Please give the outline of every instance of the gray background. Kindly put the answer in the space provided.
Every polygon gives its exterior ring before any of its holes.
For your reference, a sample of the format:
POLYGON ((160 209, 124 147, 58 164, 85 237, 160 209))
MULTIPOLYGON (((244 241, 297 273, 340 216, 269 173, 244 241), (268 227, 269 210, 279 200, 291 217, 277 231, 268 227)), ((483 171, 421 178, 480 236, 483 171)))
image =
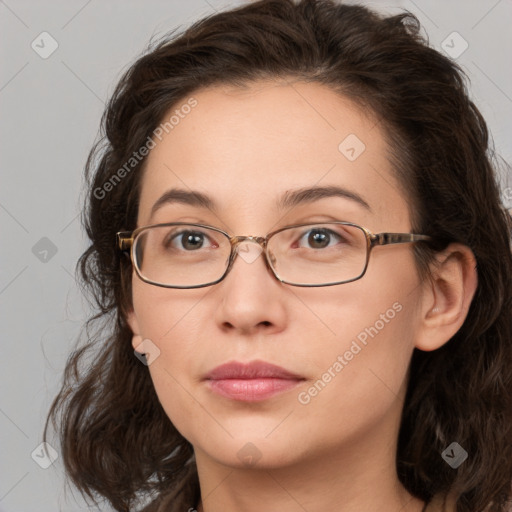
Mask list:
MULTIPOLYGON (((96 136, 104 104, 121 74, 146 46, 150 38, 228 6, 242 3, 218 0, 162 1, 154 0, 141 2, 85 0, 57 1, 0 0, 0 23, 2 68, 0 72, 1 144, 1 173, 0 204, 1 238, 0 297, 2 341, 0 420, 1 442, 0 465, 0 512, 31 512, 92 510, 77 496, 65 489, 61 458, 44 470, 32 458, 44 463, 45 459, 39 456, 43 422, 52 399, 57 393, 66 358, 75 343, 88 310, 74 282, 74 265, 86 245, 78 217, 81 205, 82 172, 88 152, 96 136), (38 37, 45 30, 58 42, 58 49, 45 60, 31 48, 32 41, 48 50, 50 42, 38 37)), ((443 41, 459 53, 464 42, 450 34, 457 31, 469 45, 457 60, 471 77, 471 94, 487 120, 498 152, 508 163, 512 162, 512 75, 510 56, 512 37, 512 0, 402 1, 360 2, 391 13, 406 7, 420 18, 432 46, 442 50, 443 41)), ((503 173, 503 198, 508 207, 512 207, 512 176, 503 173)))

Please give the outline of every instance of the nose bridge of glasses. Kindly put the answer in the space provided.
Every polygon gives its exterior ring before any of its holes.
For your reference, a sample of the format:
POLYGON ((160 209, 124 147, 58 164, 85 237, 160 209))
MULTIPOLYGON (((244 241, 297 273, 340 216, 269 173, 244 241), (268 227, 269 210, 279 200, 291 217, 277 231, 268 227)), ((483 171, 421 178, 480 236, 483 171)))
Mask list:
POLYGON ((253 263, 263 251, 265 247, 265 238, 254 236, 236 236, 231 239, 231 242, 234 248, 236 254, 237 254, 247 263, 253 263))

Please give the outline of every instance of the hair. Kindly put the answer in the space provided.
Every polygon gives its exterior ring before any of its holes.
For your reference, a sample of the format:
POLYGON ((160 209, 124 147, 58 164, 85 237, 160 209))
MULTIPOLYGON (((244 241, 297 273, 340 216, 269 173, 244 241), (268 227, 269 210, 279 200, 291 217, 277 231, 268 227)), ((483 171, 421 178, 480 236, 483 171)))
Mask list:
POLYGON ((115 232, 136 228, 141 177, 146 159, 142 158, 112 186, 112 178, 145 143, 170 110, 203 88, 218 85, 244 87, 258 80, 296 80, 324 84, 376 118, 388 143, 390 163, 409 202, 412 232, 434 235, 436 244, 414 244, 414 257, 422 279, 427 279, 436 254, 453 241, 471 248, 477 261, 478 285, 465 322, 452 339, 436 351, 413 350, 396 454, 396 471, 401 482, 412 495, 429 502, 435 495, 454 495, 457 512, 505 512, 510 501, 512 477, 512 291, 511 217, 500 200, 496 159, 486 123, 467 91, 465 74, 457 64, 429 46, 416 17, 407 11, 385 16, 360 5, 342 5, 331 0, 262 0, 206 17, 178 34, 173 32, 150 44, 149 48, 122 76, 103 114, 101 136, 92 149, 86 164, 87 201, 82 220, 91 243, 76 265, 82 287, 93 298, 94 314, 86 324, 87 340, 68 357, 61 390, 50 408, 44 431, 45 441, 50 420, 59 437, 64 466, 70 480, 86 498, 107 500, 116 511, 127 511, 144 499, 163 499, 170 491, 178 504, 199 492, 192 445, 176 430, 159 403, 147 368, 134 357, 126 314, 131 308, 131 261, 117 249, 115 232), (454 471, 442 458, 440 453, 455 440, 468 452, 468 459, 454 471))

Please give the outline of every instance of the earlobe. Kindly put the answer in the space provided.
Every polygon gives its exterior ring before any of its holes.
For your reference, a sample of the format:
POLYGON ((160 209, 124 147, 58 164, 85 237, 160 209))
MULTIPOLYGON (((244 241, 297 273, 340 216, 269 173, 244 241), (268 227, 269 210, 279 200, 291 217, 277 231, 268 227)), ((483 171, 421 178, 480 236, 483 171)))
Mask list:
POLYGON ((135 313, 132 309, 131 311, 127 313, 126 318, 128 324, 131 329, 133 334, 132 341, 132 346, 134 350, 138 347, 140 347, 143 339, 141 335, 140 336, 140 331, 138 321, 135 313))
POLYGON ((420 323, 417 333, 415 347, 426 352, 438 349, 450 340, 462 326, 465 320, 477 287, 477 281, 476 260, 470 248, 461 244, 452 243, 443 252, 439 254, 431 270, 432 278, 424 282, 424 295, 422 304, 420 323))
POLYGON ((132 348, 136 351, 142 354, 144 354, 145 353, 143 339, 142 335, 134 334, 132 338, 132 348))

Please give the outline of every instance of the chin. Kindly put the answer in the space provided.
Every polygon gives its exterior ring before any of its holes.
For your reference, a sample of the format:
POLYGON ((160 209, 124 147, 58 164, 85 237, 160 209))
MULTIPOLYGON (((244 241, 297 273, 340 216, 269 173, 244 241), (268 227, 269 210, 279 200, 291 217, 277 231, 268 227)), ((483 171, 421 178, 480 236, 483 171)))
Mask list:
POLYGON ((268 470, 283 467, 293 463, 298 454, 292 451, 290 447, 283 446, 276 443, 271 443, 263 438, 262 440, 244 438, 246 439, 230 440, 224 450, 222 446, 217 445, 215 452, 206 452, 208 456, 221 464, 232 468, 241 469, 268 470), (293 459, 289 456, 293 453, 293 459))

